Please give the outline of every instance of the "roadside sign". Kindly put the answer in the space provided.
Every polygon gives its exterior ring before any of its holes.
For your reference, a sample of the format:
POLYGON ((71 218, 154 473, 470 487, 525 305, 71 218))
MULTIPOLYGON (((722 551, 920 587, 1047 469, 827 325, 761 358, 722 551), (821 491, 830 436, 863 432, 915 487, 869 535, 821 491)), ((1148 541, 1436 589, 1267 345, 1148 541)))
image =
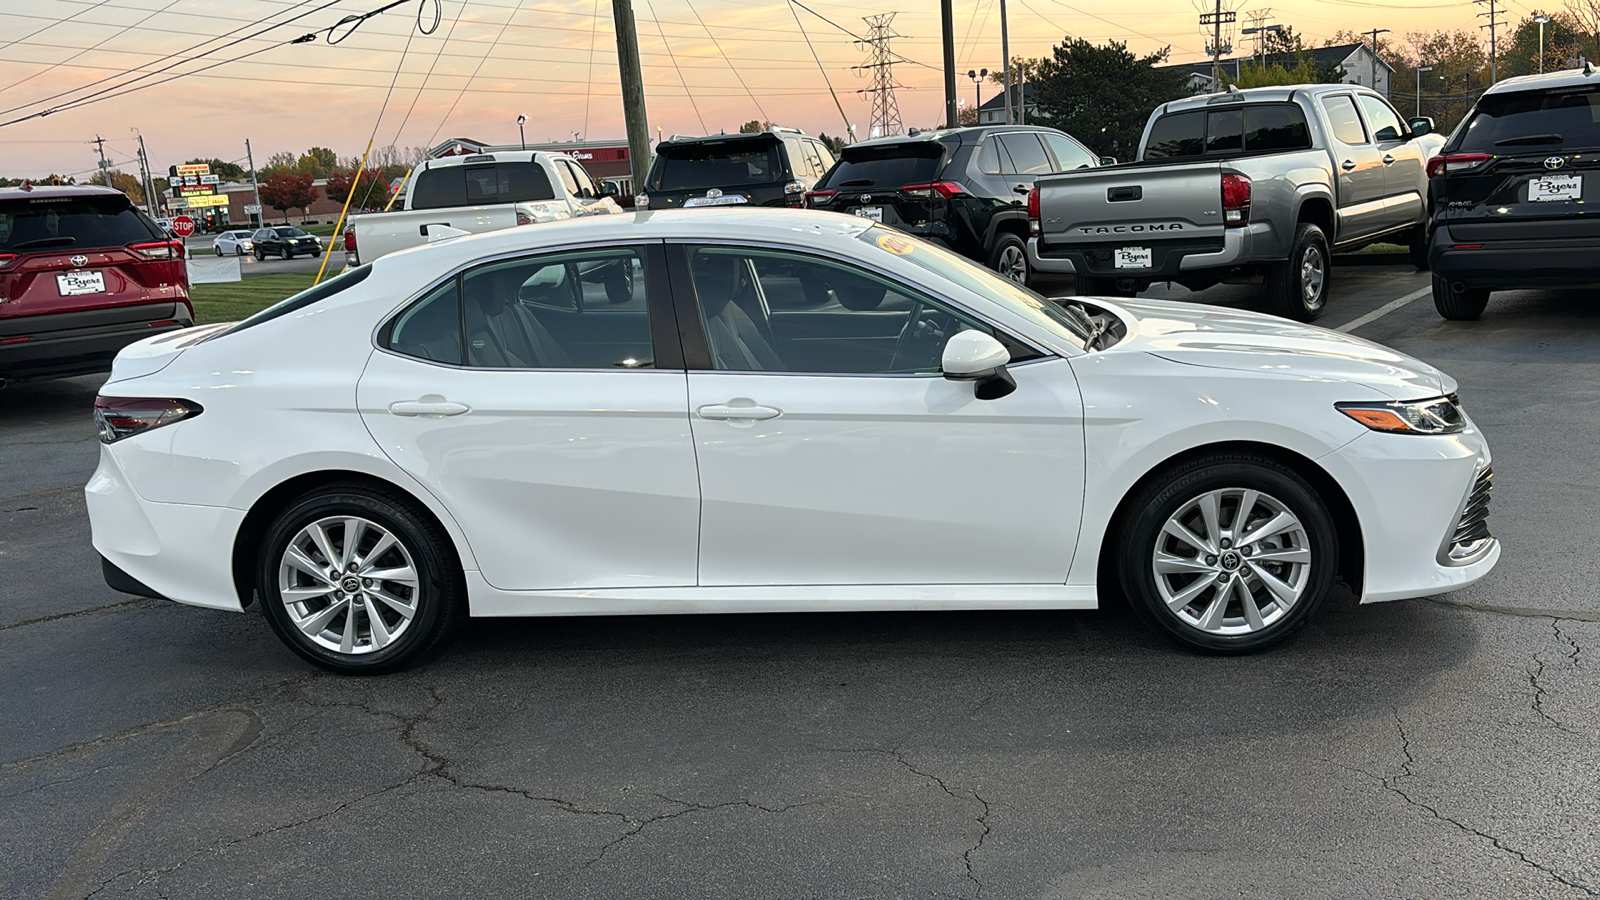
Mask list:
POLYGON ((210 174, 210 166, 207 164, 189 164, 187 165, 179 165, 173 167, 173 174, 183 176, 196 176, 210 174))
POLYGON ((231 205, 229 195, 204 195, 202 196, 189 196, 181 199, 186 200, 188 209, 199 208, 222 207, 231 205))
POLYGON ((213 174, 201 175, 198 182, 203 185, 215 185, 220 183, 220 176, 213 174))
POLYGON ((193 234, 195 229, 195 224, 193 219, 186 215, 181 215, 174 218, 172 224, 172 230, 177 236, 185 238, 193 234))
POLYGON ((243 212, 247 215, 259 215, 262 210, 262 206, 255 204, 248 204, 243 207, 243 212))

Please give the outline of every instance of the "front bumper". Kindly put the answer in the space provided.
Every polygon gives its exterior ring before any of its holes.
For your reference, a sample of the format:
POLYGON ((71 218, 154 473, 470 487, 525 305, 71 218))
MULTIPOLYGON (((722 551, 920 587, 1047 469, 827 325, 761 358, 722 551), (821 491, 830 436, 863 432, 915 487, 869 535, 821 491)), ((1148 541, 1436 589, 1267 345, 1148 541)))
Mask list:
POLYGON ((187 304, 167 302, 131 307, 0 319, 0 376, 13 379, 65 377, 109 371, 118 352, 134 342, 162 333, 193 327, 192 315, 187 304))
POLYGON ((1503 240, 1462 240, 1452 237, 1448 225, 1441 225, 1434 230, 1429 249, 1429 262, 1431 273, 1450 280, 1460 280, 1470 288, 1497 290, 1600 284, 1600 270, 1595 261, 1600 252, 1600 238, 1582 238, 1503 240), (1476 249, 1455 249, 1469 246, 1476 249))

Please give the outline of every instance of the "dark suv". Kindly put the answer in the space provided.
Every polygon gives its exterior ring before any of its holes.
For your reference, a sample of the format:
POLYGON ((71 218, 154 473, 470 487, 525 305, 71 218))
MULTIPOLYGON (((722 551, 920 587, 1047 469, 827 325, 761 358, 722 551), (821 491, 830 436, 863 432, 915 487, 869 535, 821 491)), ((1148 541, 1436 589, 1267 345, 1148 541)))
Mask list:
POLYGON ((318 258, 322 252, 322 246, 316 237, 295 226, 275 226, 258 229, 251 238, 255 259, 262 260, 269 255, 276 255, 286 260, 291 259, 297 254, 308 254, 318 258))
POLYGON ((791 128, 773 128, 766 132, 750 134, 723 134, 700 137, 676 137, 658 144, 644 189, 635 197, 636 209, 692 208, 735 205, 748 205, 799 208, 805 195, 836 161, 825 143, 791 128))
POLYGON ((806 199, 808 207, 854 214, 939 242, 1019 283, 1026 284, 1030 275, 1025 246, 1029 231, 1025 199, 1038 175, 1099 166, 1102 160, 1070 136, 1053 129, 1025 126, 980 126, 877 139, 844 147, 838 164, 806 199))
POLYGON ((1593 208, 1600 202, 1600 75, 1588 68, 1506 79, 1488 89, 1428 167, 1432 219, 1429 258, 1436 309, 1446 319, 1476 319, 1483 313, 1492 290, 1600 283, 1600 219, 1593 208))
POLYGON ((121 192, 100 186, 25 186, 18 189, 0 189, 0 384, 7 379, 74 376, 108 370, 118 350, 142 338, 193 325, 183 241, 171 239, 121 192))

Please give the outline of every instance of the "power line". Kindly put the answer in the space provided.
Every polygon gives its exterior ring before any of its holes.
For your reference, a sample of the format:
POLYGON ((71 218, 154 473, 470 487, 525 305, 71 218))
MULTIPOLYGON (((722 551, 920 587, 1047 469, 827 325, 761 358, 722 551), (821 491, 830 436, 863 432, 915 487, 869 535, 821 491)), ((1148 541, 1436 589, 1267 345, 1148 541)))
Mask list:
POLYGON ((677 62, 676 56, 672 54, 659 20, 655 16, 650 0, 645 0, 645 5, 657 27, 662 43, 664 51, 678 75, 680 81, 683 85, 685 94, 688 98, 703 133, 710 133, 699 110, 693 93, 690 89, 677 62))
POLYGON ((591 24, 590 40, 587 73, 587 87, 585 93, 584 121, 582 134, 586 136, 589 132, 590 111, 593 82, 593 71, 595 44, 599 21, 598 12, 598 0, 593 0, 593 10, 595 14, 591 24))
POLYGON ((762 121, 767 122, 771 121, 755 96, 750 90, 738 70, 727 57, 716 37, 704 23, 694 5, 690 3, 689 8, 713 42, 714 46, 727 64, 740 84, 745 90, 760 115, 762 121))
POLYGON ((397 145, 401 134, 434 71, 438 61, 465 12, 469 0, 462 0, 462 5, 434 56, 428 70, 425 74, 400 125, 396 130, 394 139, 389 143, 393 146, 397 145))
POLYGON ((817 67, 840 114, 845 127, 846 138, 850 137, 851 127, 848 117, 843 110, 842 105, 821 62, 792 2, 786 4, 816 63, 817 67))
POLYGON ((454 99, 427 142, 430 147, 464 94, 495 48, 513 19, 521 9, 523 0, 517 0, 517 3, 479 61, 472 74, 462 85, 454 99))
POLYGON ((57 26, 73 20, 78 16, 105 5, 110 0, 100 0, 87 7, 76 12, 64 19, 58 20, 51 20, 51 24, 45 26, 20 38, 12 40, 0 45, 0 49, 4 49, 57 26))
MULTIPOLYGON (((866 42, 867 39, 834 22, 798 0, 789 0, 802 9, 810 13, 836 29, 850 36, 857 42, 866 42)), ((938 71, 942 73, 944 69, 940 66, 935 66, 907 57, 900 53, 891 51, 891 55, 895 57, 898 61, 938 71)))
POLYGON ((0 94, 10 90, 49 72, 86 54, 123 35, 152 18, 170 9, 182 0, 169 0, 166 6, 158 10, 151 12, 143 18, 122 30, 103 39, 98 43, 83 49, 66 59, 49 66, 10 84, 0 88, 0 94))

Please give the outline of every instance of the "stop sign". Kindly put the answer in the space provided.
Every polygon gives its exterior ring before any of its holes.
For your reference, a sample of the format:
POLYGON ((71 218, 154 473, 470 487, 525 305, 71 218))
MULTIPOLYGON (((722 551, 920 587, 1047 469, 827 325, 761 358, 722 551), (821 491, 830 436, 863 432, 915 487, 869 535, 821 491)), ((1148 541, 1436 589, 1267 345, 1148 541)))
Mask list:
POLYGON ((185 215, 181 215, 174 218, 172 224, 172 229, 174 233, 180 237, 187 237, 193 234, 195 230, 195 223, 191 217, 185 215))

